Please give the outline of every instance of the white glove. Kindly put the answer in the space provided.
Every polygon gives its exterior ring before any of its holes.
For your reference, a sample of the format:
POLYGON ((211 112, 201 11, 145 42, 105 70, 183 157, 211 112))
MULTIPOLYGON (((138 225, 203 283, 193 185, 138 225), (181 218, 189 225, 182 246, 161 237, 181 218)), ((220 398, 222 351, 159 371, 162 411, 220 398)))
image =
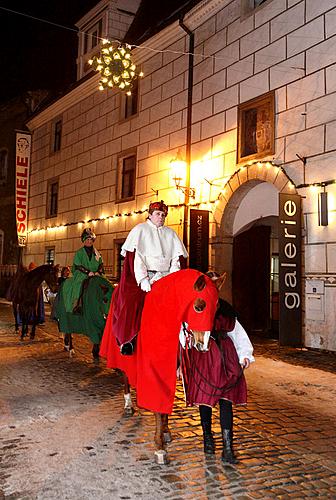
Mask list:
POLYGON ((146 277, 147 278, 143 278, 140 283, 140 286, 143 291, 148 292, 151 290, 151 286, 148 278, 146 277))

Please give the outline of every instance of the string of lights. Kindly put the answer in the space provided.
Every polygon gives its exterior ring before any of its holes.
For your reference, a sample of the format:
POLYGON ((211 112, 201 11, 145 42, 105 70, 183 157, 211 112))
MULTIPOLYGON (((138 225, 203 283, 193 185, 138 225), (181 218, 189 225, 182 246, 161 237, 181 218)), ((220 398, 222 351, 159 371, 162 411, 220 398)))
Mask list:
MULTIPOLYGON (((264 166, 268 168, 272 167, 277 169, 278 172, 283 172, 286 176, 293 187, 306 187, 306 185, 295 186, 295 184, 281 165, 277 165, 271 161, 256 161, 254 162, 250 162, 238 168, 225 182, 217 197, 214 200, 194 202, 188 204, 189 208, 194 208, 202 206, 205 208, 211 209, 213 205, 217 205, 220 201, 220 199, 225 193, 230 182, 238 173, 243 171, 250 166, 255 165, 260 168, 264 166)), ((60 230, 70 226, 87 224, 116 219, 122 217, 128 217, 142 214, 148 212, 147 208, 137 210, 121 213, 121 212, 111 215, 103 216, 96 218, 92 218, 60 224, 51 225, 38 228, 33 228, 28 231, 30 233, 53 230, 60 230)), ((168 207, 174 209, 178 209, 186 206, 185 202, 177 204, 168 204, 168 207)), ((336 181, 325 181, 329 184, 336 182, 336 181)))

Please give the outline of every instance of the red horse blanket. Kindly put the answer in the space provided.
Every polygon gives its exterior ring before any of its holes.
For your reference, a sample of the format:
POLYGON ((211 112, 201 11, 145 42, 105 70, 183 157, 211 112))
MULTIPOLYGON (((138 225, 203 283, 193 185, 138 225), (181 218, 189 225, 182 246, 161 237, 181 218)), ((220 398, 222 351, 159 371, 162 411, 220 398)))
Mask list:
POLYGON ((212 280, 198 271, 190 269, 185 269, 169 275, 154 283, 150 292, 146 295, 138 337, 136 351, 132 356, 122 356, 112 330, 113 298, 101 345, 100 355, 106 358, 108 368, 120 368, 126 373, 132 386, 136 388, 138 406, 155 412, 171 414, 173 407, 176 384, 176 371, 178 351, 179 333, 182 322, 186 322, 191 330, 208 331, 212 329, 218 296, 217 289, 212 280), (205 306, 202 311, 194 307, 196 299, 203 299, 205 306), (203 282, 204 286, 200 291, 199 280, 203 282))

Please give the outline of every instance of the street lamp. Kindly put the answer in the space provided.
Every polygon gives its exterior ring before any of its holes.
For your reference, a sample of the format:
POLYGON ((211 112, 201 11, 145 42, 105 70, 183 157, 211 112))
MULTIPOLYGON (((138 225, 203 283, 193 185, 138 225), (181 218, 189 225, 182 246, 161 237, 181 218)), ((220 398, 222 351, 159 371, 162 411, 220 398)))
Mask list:
MULTIPOLYGON (((186 198, 195 198, 195 188, 192 188, 188 185, 182 185, 185 184, 189 184, 186 181, 186 174, 188 166, 186 162, 183 158, 182 153, 178 149, 176 157, 171 160, 170 163, 172 170, 173 176, 173 180, 175 184, 176 189, 182 191, 186 198)), ((187 200, 184 201, 187 203, 187 200)))

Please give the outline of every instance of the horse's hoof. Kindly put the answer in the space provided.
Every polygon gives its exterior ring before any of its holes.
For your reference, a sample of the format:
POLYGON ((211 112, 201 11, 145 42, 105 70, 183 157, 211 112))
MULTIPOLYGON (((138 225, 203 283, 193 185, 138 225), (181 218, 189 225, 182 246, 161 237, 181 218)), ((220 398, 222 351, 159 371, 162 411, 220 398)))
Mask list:
POLYGON ((172 436, 170 431, 165 431, 167 432, 163 432, 163 439, 165 443, 169 443, 172 442, 172 436))
POLYGON ((156 450, 154 454, 155 458, 155 462, 160 465, 164 465, 168 464, 169 460, 168 459, 168 455, 166 451, 162 449, 158 450, 156 450))
POLYGON ((70 347, 68 345, 64 345, 64 351, 70 352, 70 347))
POLYGON ((124 409, 124 413, 122 414, 126 417, 129 417, 134 415, 135 411, 136 410, 132 407, 125 407, 124 409))
POLYGON ((30 335, 30 340, 34 340, 35 336, 30 335))
POLYGON ((69 352, 69 356, 71 357, 75 356, 75 350, 74 349, 70 349, 69 352))

